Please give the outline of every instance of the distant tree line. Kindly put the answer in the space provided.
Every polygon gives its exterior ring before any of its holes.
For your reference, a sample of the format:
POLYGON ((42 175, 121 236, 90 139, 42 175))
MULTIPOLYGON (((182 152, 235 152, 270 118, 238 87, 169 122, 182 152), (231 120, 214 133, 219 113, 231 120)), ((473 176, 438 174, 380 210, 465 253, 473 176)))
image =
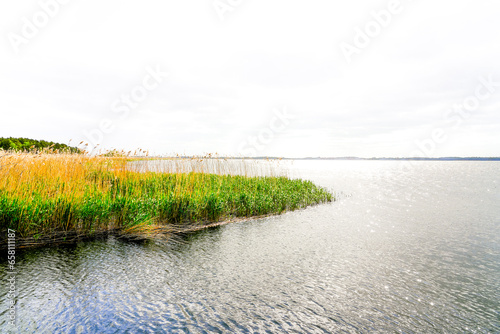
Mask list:
POLYGON ((62 152, 81 153, 80 149, 63 144, 42 140, 37 140, 25 138, 15 138, 11 137, 7 138, 0 137, 0 149, 7 150, 18 151, 41 151, 45 149, 51 149, 52 151, 59 150, 57 151, 62 152))

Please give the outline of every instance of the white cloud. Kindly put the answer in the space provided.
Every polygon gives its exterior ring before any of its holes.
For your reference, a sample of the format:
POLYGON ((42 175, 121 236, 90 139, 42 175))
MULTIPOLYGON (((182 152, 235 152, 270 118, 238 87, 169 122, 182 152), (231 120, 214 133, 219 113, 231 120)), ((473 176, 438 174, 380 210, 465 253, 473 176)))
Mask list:
MULTIPOLYGON (((214 151, 226 154, 236 154, 240 143, 267 125, 275 107, 287 106, 297 117, 284 132, 277 136, 260 154, 291 156, 409 156, 414 148, 412 143, 425 138, 433 128, 449 126, 443 116, 447 108, 473 94, 479 78, 492 74, 500 82, 500 45, 497 40, 500 23, 496 16, 500 5, 494 0, 433 2, 400 0, 404 9, 348 65, 338 45, 343 41, 352 42, 355 27, 362 27, 372 18, 370 12, 386 9, 389 1, 332 2, 328 0, 296 1, 247 1, 238 6, 222 22, 209 1, 172 2, 115 0, 104 2, 71 0, 61 8, 16 55, 7 37, 8 33, 22 34, 23 17, 30 19, 41 8, 38 1, 0 3, 0 34, 4 37, 0 49, 0 107, 1 113, 0 136, 22 136, 66 142, 84 140, 83 131, 95 128, 104 117, 115 121, 116 130, 106 135, 103 146, 130 149, 139 147, 156 152, 200 153, 214 151), (142 82, 145 67, 158 64, 171 74, 127 119, 116 119, 110 108, 112 102, 142 82)), ((499 91, 486 101, 435 151, 435 155, 471 155, 500 156, 499 91)))

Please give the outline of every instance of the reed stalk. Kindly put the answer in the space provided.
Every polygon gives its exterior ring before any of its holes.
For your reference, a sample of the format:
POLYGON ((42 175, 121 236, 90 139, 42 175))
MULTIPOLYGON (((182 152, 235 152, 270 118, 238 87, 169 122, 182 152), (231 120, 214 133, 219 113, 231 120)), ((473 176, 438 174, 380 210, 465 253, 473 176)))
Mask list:
POLYGON ((168 230, 169 226, 200 226, 235 218, 277 214, 311 205, 334 200, 332 194, 308 181, 293 179, 280 175, 269 165, 246 161, 215 159, 211 156, 187 159, 179 158, 156 162, 135 159, 125 156, 92 156, 80 154, 45 152, 29 153, 0 151, 0 228, 3 232, 9 228, 17 231, 17 235, 23 238, 46 238, 63 232, 86 236, 105 231, 135 231, 168 230))

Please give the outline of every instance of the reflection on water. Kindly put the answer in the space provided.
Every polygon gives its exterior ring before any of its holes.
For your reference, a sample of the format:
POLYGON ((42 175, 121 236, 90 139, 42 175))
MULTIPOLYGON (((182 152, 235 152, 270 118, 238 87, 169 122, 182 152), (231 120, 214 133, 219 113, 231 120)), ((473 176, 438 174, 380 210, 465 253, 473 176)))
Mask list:
MULTIPOLYGON (((229 225, 192 234, 167 244, 153 243, 130 243, 112 239, 83 243, 69 247, 32 250, 17 257, 18 327, 20 333, 136 333, 181 332, 204 333, 220 332, 263 333, 290 332, 307 333, 354 332, 500 332, 500 228, 499 206, 500 162, 419 162, 411 171, 401 172, 399 162, 367 161, 300 161, 293 164, 293 175, 307 178, 343 194, 337 202, 279 216, 229 225)), ((6 327, 6 284, 0 291, 2 329, 6 327)))

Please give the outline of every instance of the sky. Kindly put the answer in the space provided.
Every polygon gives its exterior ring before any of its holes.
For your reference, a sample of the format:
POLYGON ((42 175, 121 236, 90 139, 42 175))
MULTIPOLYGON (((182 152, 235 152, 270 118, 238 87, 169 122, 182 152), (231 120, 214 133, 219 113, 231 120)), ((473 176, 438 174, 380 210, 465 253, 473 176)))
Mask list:
POLYGON ((0 137, 28 137, 78 145, 82 140, 91 148, 129 150, 141 149, 160 155, 213 153, 236 156, 329 157, 500 156, 500 2, 493 0, 441 0, 338 1, 330 0, 188 0, 184 1, 122 0, 25 0, 0 2, 0 137))

